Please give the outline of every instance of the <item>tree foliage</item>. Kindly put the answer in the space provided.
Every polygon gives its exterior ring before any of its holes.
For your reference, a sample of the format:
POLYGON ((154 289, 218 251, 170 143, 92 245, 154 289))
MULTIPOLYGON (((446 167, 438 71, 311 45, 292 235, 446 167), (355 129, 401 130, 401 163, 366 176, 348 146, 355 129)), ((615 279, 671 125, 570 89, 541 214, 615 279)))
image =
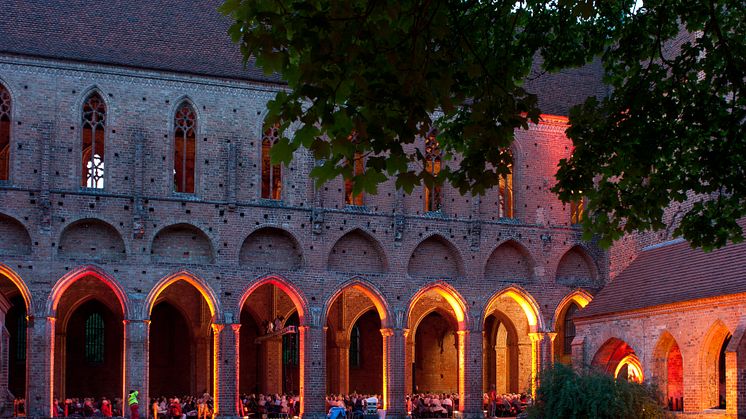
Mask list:
POLYGON ((273 151, 273 160, 288 163, 299 146, 310 150, 318 162, 311 175, 319 184, 339 176, 354 180, 354 193, 376 191, 376 186, 392 176, 407 193, 420 183, 449 182, 462 192, 480 194, 495 185, 512 162, 508 150, 516 131, 538 122, 541 114, 536 95, 525 90, 524 83, 539 55, 546 72, 580 66, 601 57, 611 92, 605 99, 592 98, 571 111, 568 135, 575 143, 575 154, 560 165, 554 190, 565 203, 586 195, 593 215, 584 221, 588 237, 597 234, 605 245, 628 231, 663 228, 663 207, 692 196, 707 198, 688 211, 678 231, 698 246, 719 246, 742 237, 736 219, 744 215, 745 112, 743 87, 746 50, 746 18, 742 0, 645 0, 641 7, 633 0, 553 0, 226 0, 220 10, 236 21, 228 31, 245 56, 268 73, 276 73, 289 85, 270 102, 266 124, 279 124, 284 137, 273 151), (446 157, 453 161, 434 178, 425 168, 424 157, 414 141, 435 134, 446 157), (366 171, 356 174, 349 163, 358 155, 366 156, 366 171), (692 35, 678 48, 670 48, 682 33, 692 35))
POLYGON ((607 374, 598 373, 578 374, 569 367, 558 363, 552 368, 546 370, 542 373, 535 403, 528 411, 529 418, 550 419, 554 418, 571 419, 654 419, 665 417, 660 404, 656 402, 656 391, 654 387, 616 379, 607 374))

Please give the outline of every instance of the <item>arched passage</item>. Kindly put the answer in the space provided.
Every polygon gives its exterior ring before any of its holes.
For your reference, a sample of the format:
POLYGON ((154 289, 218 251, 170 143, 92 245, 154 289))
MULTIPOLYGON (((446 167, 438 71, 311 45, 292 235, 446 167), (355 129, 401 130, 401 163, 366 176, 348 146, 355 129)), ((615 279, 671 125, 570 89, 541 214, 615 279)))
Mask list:
POLYGON ((553 342, 554 362, 558 362, 569 365, 572 363, 572 341, 575 336, 575 329, 574 318, 578 310, 582 309, 591 301, 592 297, 587 293, 583 291, 575 291, 564 298, 557 307, 554 317, 554 329, 557 334, 553 342))
POLYGON ((215 395, 217 387, 217 378, 214 373, 215 367, 214 355, 217 347, 217 340, 212 327, 218 320, 220 311, 214 293, 203 280, 187 272, 180 272, 164 278, 153 288, 146 299, 144 307, 147 311, 145 318, 150 319, 149 374, 149 397, 168 397, 190 395, 200 395, 205 392, 215 395))
POLYGON ((731 334, 729 330, 719 319, 710 328, 706 336, 701 350, 700 361, 700 369, 702 388, 701 394, 702 398, 701 404, 703 408, 726 409, 726 373, 725 352, 731 338, 731 334))
POLYGON ((633 348, 624 341, 617 338, 609 338, 599 349, 594 356, 591 364, 594 368, 618 378, 641 383, 644 379, 643 369, 640 361, 633 348))
POLYGON ((541 317, 538 311, 538 306, 528 294, 518 288, 512 287, 495 294, 489 301, 484 312, 483 375, 483 386, 485 391, 494 388, 499 393, 526 392, 534 388, 538 363, 538 349, 531 335, 538 330, 541 317))
POLYGON ((457 392, 459 396, 459 410, 463 410, 465 395, 465 334, 467 321, 464 300, 454 289, 443 283, 436 283, 422 289, 411 299, 407 315, 409 332, 407 336, 405 351, 405 388, 414 392, 424 391, 457 392))
POLYGON ((345 285, 332 296, 327 303, 325 316, 327 329, 326 336, 327 386, 328 392, 345 394, 354 391, 365 394, 381 394, 385 399, 384 366, 384 342, 381 328, 387 327, 390 320, 388 308, 382 294, 363 281, 354 280, 345 285))
POLYGON ((127 314, 127 297, 123 290, 115 280, 97 267, 87 266, 75 270, 62 277, 54 287, 48 301, 48 311, 52 317, 56 317, 55 335, 53 348, 54 366, 53 393, 62 399, 74 397, 82 398, 89 397, 113 399, 124 395, 123 380, 124 356, 124 320, 127 314))
POLYGON ((0 362, 7 368, 7 382, 0 382, 0 389, 5 395, 9 392, 15 397, 20 397, 26 399, 27 385, 27 370, 28 334, 27 315, 33 315, 33 310, 30 305, 31 299, 28 289, 22 279, 12 269, 0 263, 0 325, 3 329, 0 347, 3 358, 0 362))
POLYGON ((273 276, 257 281, 244 291, 239 304, 241 325, 239 365, 239 394, 257 391, 262 394, 291 393, 302 396, 300 385, 303 375, 304 354, 300 327, 305 321, 306 305, 304 299, 293 285, 281 277, 273 276))
POLYGON ((679 411, 683 410, 683 360, 680 348, 677 342, 669 332, 665 331, 661 336, 657 345, 654 351, 654 374, 661 393, 663 397, 663 403, 670 410, 675 411, 679 411))

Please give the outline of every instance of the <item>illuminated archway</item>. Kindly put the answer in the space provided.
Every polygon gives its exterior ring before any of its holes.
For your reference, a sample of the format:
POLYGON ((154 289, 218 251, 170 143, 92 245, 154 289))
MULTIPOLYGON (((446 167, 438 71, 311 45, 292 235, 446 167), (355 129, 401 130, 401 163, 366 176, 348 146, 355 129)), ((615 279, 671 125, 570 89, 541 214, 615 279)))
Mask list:
POLYGON ((610 338, 601 346, 594 356, 591 366, 614 377, 636 382, 641 382, 645 379, 642 365, 634 349, 624 341, 618 338, 610 338))
POLYGON ((222 322, 222 311, 215 293, 203 279, 187 271, 178 271, 159 280, 149 293, 142 307, 142 318, 150 320, 149 379, 148 387, 151 392, 159 392, 167 394, 149 394, 154 397, 171 395, 178 390, 188 389, 192 394, 205 389, 214 396, 216 409, 219 404, 218 370, 217 357, 219 350, 219 334, 221 327, 217 325, 222 322), (185 359, 188 364, 179 379, 184 382, 183 386, 171 385, 175 372, 168 368, 170 352, 185 359), (185 324, 188 330, 179 335, 171 333, 170 323, 185 324), (190 345, 190 351, 185 355, 179 351, 184 344, 190 345))
MULTIPOLYGON (((518 366, 519 370, 525 362, 526 357, 530 362, 530 373, 525 375, 530 376, 530 381, 523 387, 530 387, 532 390, 536 388, 539 364, 539 331, 544 330, 543 317, 540 312, 538 304, 530 294, 515 285, 496 292, 490 299, 484 311, 482 321, 484 325, 487 322, 488 318, 496 313, 500 313, 507 309, 504 298, 515 303, 520 309, 520 314, 527 324, 525 332, 517 336, 518 340, 529 341, 526 345, 530 344, 530 353, 525 355, 525 351, 519 351, 518 358, 525 360, 518 366)), ((510 322, 515 325, 520 319, 514 317, 510 322)), ((512 362, 520 362, 514 357, 512 362)))
POLYGON ((383 395, 383 404, 387 406, 385 357, 386 351, 384 337, 382 333, 391 326, 392 317, 387 302, 380 291, 375 286, 360 278, 354 278, 341 285, 327 300, 321 324, 327 326, 326 344, 327 378, 328 393, 347 393, 352 390, 383 395), (362 324, 357 322, 362 318, 362 324))
POLYGON ((468 321, 465 301, 461 295, 449 285, 443 282, 434 282, 420 289, 410 300, 407 312, 407 324, 409 329, 405 351, 405 387, 414 390, 413 385, 416 380, 417 363, 415 357, 417 338, 420 322, 436 313, 446 319, 452 319, 452 326, 455 337, 455 345, 456 349, 455 360, 457 374, 456 383, 456 389, 460 396, 458 409, 463 411, 465 400, 465 362, 466 334, 468 321))
POLYGON ((553 324, 556 335, 553 344, 553 353, 552 360, 570 365, 571 363, 571 348, 572 340, 575 335, 575 329, 573 319, 577 311, 585 307, 592 300, 592 296, 588 293, 582 290, 577 290, 563 298, 556 308, 553 319, 553 324))
POLYGON ((642 366, 638 357, 634 354, 629 354, 622 358, 619 362, 614 373, 614 378, 623 379, 630 382, 641 383, 644 381, 644 376, 642 366))
POLYGON ((114 278, 98 267, 89 265, 74 269, 58 280, 48 298, 46 307, 49 317, 56 319, 55 326, 55 337, 50 348, 53 364, 51 393, 60 397, 91 396, 99 398, 103 396, 111 398, 124 396, 124 377, 126 353, 124 322, 130 311, 126 293, 114 278), (101 370, 111 371, 109 374, 100 374, 101 370))
POLYGON ((731 332, 722 321, 718 320, 712 324, 705 336, 700 352, 699 369, 702 384, 701 393, 701 407, 705 409, 710 408, 725 408, 726 388, 726 380, 725 349, 729 342, 731 337, 731 332))
POLYGON ((0 389, 7 394, 8 391, 17 396, 23 397, 27 400, 29 358, 28 331, 28 318, 34 315, 33 302, 27 286, 20 276, 12 269, 6 265, 0 263, 0 287, 2 291, 0 298, 8 304, 3 310, 3 322, 0 327, 6 327, 8 348, 3 353, 0 361, 7 369, 7 382, 0 383, 0 389))
POLYGON ((20 276, 10 267, 0 262, 0 274, 12 282, 18 290, 24 302, 28 317, 29 316, 33 316, 35 312, 33 305, 33 300, 30 292, 27 286, 20 276))
POLYGON ((663 402, 671 411, 683 411, 683 360, 680 348, 675 338, 668 331, 664 331, 661 335, 653 353, 653 373, 654 377, 663 397, 663 402))
POLYGON ((247 342, 240 340, 239 350, 241 355, 236 359, 236 367, 239 371, 239 381, 246 388, 252 380, 246 378, 249 375, 256 377, 254 385, 261 392, 266 394, 283 392, 283 387, 296 386, 300 397, 301 413, 304 409, 305 399, 304 375, 305 369, 306 327, 311 320, 306 299, 297 287, 282 276, 273 275, 260 278, 248 285, 242 293, 237 310, 241 323, 241 338, 255 340, 247 342), (297 343, 292 350, 297 359, 297 365, 290 368, 286 365, 287 354, 283 349, 289 342, 290 334, 297 343), (241 357, 259 356, 256 366, 258 370, 250 371, 243 366, 252 367, 253 363, 240 361, 241 357), (256 336, 249 336, 244 327, 259 327, 256 336), (262 372, 266 369, 284 372, 281 374, 266 374, 262 372), (295 329, 283 329, 291 319, 295 329), (292 384, 286 378, 285 373, 292 373, 292 384), (258 346, 252 353, 245 345, 258 346), (275 330, 274 324, 279 324, 279 328, 275 330))

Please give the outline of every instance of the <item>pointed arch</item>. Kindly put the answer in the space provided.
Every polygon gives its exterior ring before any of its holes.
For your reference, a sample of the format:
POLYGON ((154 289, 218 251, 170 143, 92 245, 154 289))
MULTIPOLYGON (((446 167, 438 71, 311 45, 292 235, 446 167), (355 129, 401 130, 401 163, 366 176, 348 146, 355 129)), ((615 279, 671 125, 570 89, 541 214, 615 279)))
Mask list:
POLYGON ((190 223, 176 223, 165 226, 155 233, 151 242, 151 255, 156 261, 170 263, 180 262, 183 263, 214 263, 214 248, 211 237, 202 229, 190 223))
POLYGON ((393 327, 393 318, 391 314, 390 307, 383 294, 371 283, 360 277, 355 277, 340 285, 335 292, 327 298, 322 310, 323 316, 320 324, 325 325, 329 316, 329 311, 338 297, 343 294, 346 290, 353 289, 360 291, 371 300, 380 318, 382 328, 388 328, 393 327))
POLYGON ((312 322, 314 319, 308 317, 309 312, 307 300, 301 290, 291 282, 285 278, 276 274, 261 277, 249 284, 242 292, 236 311, 240 315, 241 311, 247 300, 254 291, 260 287, 268 284, 276 286, 288 295, 298 311, 299 317, 300 325, 304 326, 312 322))
POLYGON ((282 178, 283 174, 282 165, 278 163, 272 165, 270 153, 272 148, 280 141, 279 123, 267 128, 262 134, 262 138, 260 144, 261 180, 260 184, 261 188, 261 198, 265 199, 282 200, 283 179, 282 178))
POLYGON ((427 293, 433 292, 442 297, 453 311, 457 322, 459 331, 463 331, 468 329, 468 319, 467 306, 465 300, 457 290, 445 282, 437 281, 420 288, 409 300, 406 315, 407 323, 411 323, 412 319, 410 318, 413 308, 420 299, 427 293))
POLYGON ((239 253, 239 265, 272 270, 293 270, 302 268, 305 264, 302 247, 297 237, 290 231, 274 225, 261 225, 252 230, 243 241, 239 253))
POLYGON ((653 357, 652 374, 664 398, 663 403, 668 405, 669 410, 683 410, 683 371, 684 367, 682 353, 677 341, 668 330, 664 330, 658 340, 654 348, 653 357))
POLYGON ((593 286, 598 282, 599 269, 594 259, 590 256, 588 251, 582 246, 577 244, 570 247, 561 257, 556 267, 556 282, 560 284, 573 287, 584 286, 593 286))
POLYGON ((0 262, 0 274, 10 280, 16 287, 19 291, 24 302, 26 310, 28 316, 34 316, 35 314, 33 299, 28 287, 20 276, 11 268, 7 265, 0 262))
POLYGON ((414 248, 410 254, 407 269, 408 274, 413 277, 452 277, 463 277, 465 270, 463 260, 460 250, 449 240, 439 233, 433 233, 422 239, 414 248))
POLYGON ((578 289, 565 296, 560 302, 557 306, 553 316, 552 325, 556 328, 561 316, 566 310, 569 304, 573 302, 578 305, 581 309, 588 305, 593 298, 591 294, 586 291, 582 289, 578 289))
POLYGON ((0 181, 10 181, 10 168, 11 138, 13 115, 13 99, 10 91, 0 79, 0 181))
POLYGON ((99 88, 93 87, 86 92, 80 109, 81 137, 81 187, 95 189, 104 189, 106 170, 105 166, 106 158, 106 133, 108 122, 108 106, 99 88))
POLYGON ((195 186, 196 182, 196 143, 198 124, 198 118, 196 107, 190 99, 185 97, 179 100, 177 105, 173 113, 173 170, 174 175, 173 184, 175 192, 193 194, 196 190, 195 186))
POLYGON ((222 311, 217 296, 210 286, 201 278, 186 270, 182 270, 164 277, 151 289, 143 305, 142 319, 149 319, 153 308, 160 294, 169 286, 178 281, 182 280, 193 286, 204 298, 208 305, 213 319, 211 323, 218 323, 222 318, 222 311))
POLYGON ((601 371, 616 377, 625 372, 623 367, 627 366, 632 369, 627 371, 627 378, 633 377, 635 381, 642 382, 644 378, 642 365, 634 349, 628 343, 621 339, 616 337, 611 337, 598 350, 594 356, 591 365, 601 371))
POLYGON ((721 370, 726 367, 720 356, 732 335, 730 329, 724 324, 722 320, 717 319, 710 327, 704 337, 699 353, 699 368, 701 388, 701 406, 704 408, 717 408, 721 405, 722 387, 721 370))
POLYGON ((57 241, 57 255, 62 257, 88 259, 106 259, 113 260, 126 259, 127 253, 126 244, 120 231, 112 224, 99 218, 81 218, 70 222, 63 228, 57 241))
POLYGON ((58 304, 60 299, 66 290, 79 279, 86 277, 92 277, 101 281, 113 291, 120 305, 121 311, 125 319, 130 318, 131 310, 127 294, 115 278, 99 267, 94 265, 85 265, 70 271, 60 278, 53 287, 47 301, 46 312, 49 317, 56 317, 58 304))
POLYGON ((327 261, 326 265, 328 270, 337 271, 347 271, 351 270, 351 262, 354 261, 355 270, 359 272, 380 273, 384 273, 388 271, 388 259, 385 250, 379 241, 371 234, 362 228, 356 227, 342 234, 335 242, 327 256, 327 261), (368 254, 369 251, 374 254, 368 254))
POLYGON ((509 281, 524 280, 531 280, 534 275, 534 269, 536 265, 534 258, 530 251, 520 242, 512 238, 496 245, 491 252, 484 265, 482 271, 485 278, 492 279, 497 279, 509 281))
POLYGON ((30 255, 32 252, 32 242, 29 230, 18 218, 0 212, 0 236, 4 239, 0 243, 0 255, 5 256, 30 255))
POLYGON ((545 330, 543 316, 540 311, 540 306, 532 296, 526 291, 516 285, 513 285, 501 290, 496 293, 489 299, 484 311, 482 321, 484 321, 489 314, 496 309, 497 300, 503 296, 511 297, 521 308, 526 316, 531 332, 536 332, 540 330, 545 330))

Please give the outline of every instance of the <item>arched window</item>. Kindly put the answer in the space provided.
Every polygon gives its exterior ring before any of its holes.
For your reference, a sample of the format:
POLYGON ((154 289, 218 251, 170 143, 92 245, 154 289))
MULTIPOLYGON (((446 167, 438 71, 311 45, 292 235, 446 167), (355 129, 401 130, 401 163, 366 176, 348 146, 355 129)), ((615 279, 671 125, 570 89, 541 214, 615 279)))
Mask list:
POLYGON ((351 330, 351 334, 349 350, 349 359, 350 367, 361 367, 361 353, 360 336, 360 332, 359 328, 356 323, 351 330))
POLYGON ((98 364, 104 362, 105 350, 104 324, 103 317, 98 313, 93 313, 86 319, 85 326, 85 358, 88 363, 98 364))
MULTIPOLYGON (((427 136, 425 143, 425 171, 436 178, 440 172, 442 161, 442 154, 435 133, 432 133, 427 136)), ((424 212, 440 211, 442 203, 441 187, 434 179, 431 181, 426 181, 424 192, 424 212)))
POLYGON ((11 117, 11 99, 8 90, 2 85, 0 85, 0 181, 5 181, 9 180, 10 152, 10 139, 11 117))
POLYGON ((281 164, 272 165, 270 153, 272 148, 279 140, 279 127, 276 125, 267 129, 264 134, 262 141, 261 156, 262 169, 261 170, 261 197, 267 199, 280 200, 282 187, 282 171, 281 164))
MULTIPOLYGON (((363 206, 363 193, 353 194, 354 183, 354 179, 345 179, 345 203, 348 205, 363 206)), ((365 164, 363 155, 356 151, 352 162, 348 162, 352 169, 352 176, 359 176, 363 174, 365 169, 365 164)), ((354 143, 357 142, 357 135, 354 134, 349 137, 350 141, 354 143)))
POLYGON ((586 199, 582 196, 570 202, 571 208, 570 206, 571 214, 571 224, 580 224, 583 220, 585 214, 586 199))
POLYGON ((27 330, 27 322, 26 315, 25 311, 18 316, 17 321, 15 335, 16 339, 15 356, 15 361, 26 361, 26 352, 27 330))
POLYGON ((576 303, 572 302, 567 309, 564 318, 562 342, 563 340, 563 355, 571 355, 572 351, 572 342, 575 337, 576 333, 574 322, 574 316, 579 308, 576 303))
POLYGON ((81 185, 87 188, 100 189, 104 188, 105 160, 105 139, 106 117, 106 104, 98 93, 93 92, 84 102, 82 112, 82 144, 81 185))
POLYGON ((297 332, 283 335, 282 337, 283 343, 282 342, 283 356, 283 364, 287 366, 299 366, 299 333, 297 329, 299 325, 299 317, 297 313, 292 314, 285 323, 285 327, 290 326, 295 326, 297 332))
POLYGON ((504 218, 514 218, 513 191, 513 176, 512 171, 513 167, 512 164, 508 166, 510 171, 507 175, 501 175, 499 179, 499 217, 504 218))
POLYGON ((192 106, 188 103, 184 101, 177 109, 175 114, 174 125, 174 191, 182 193, 195 193, 195 188, 196 136, 196 114, 192 106))

